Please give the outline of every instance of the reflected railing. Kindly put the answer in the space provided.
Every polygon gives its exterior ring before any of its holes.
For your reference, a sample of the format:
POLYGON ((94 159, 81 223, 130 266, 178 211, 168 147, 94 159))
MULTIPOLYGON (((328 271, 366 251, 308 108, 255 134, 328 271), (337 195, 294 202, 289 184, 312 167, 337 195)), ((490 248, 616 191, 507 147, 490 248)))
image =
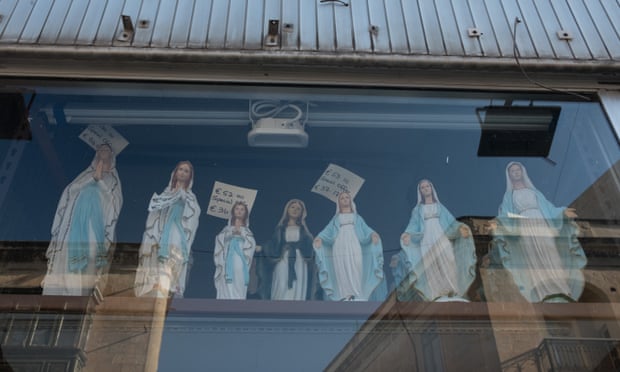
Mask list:
POLYGON ((34 297, 27 295, 6 295, 2 298, 6 301, 0 307, 0 347, 2 351, 2 360, 0 364, 0 369, 8 363, 17 370, 27 370, 50 371, 54 370, 73 371, 79 371, 85 365, 86 359, 84 348, 92 319, 88 310, 90 301, 89 297, 51 298, 41 301, 34 297))
POLYGON ((502 362, 502 371, 507 372, 540 371, 553 372, 558 371, 620 371, 620 339, 567 338, 545 338, 538 347, 527 352, 502 362))

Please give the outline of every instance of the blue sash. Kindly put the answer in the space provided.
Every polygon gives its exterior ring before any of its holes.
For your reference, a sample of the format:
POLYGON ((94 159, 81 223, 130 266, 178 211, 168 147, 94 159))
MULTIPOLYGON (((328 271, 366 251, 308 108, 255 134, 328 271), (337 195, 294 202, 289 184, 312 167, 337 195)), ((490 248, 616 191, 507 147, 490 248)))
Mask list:
POLYGON ((234 275, 233 263, 234 255, 238 255, 241 259, 243 266, 244 278, 244 282, 246 286, 249 284, 249 270, 248 265, 242 251, 241 244, 244 239, 240 236, 233 236, 230 241, 228 248, 225 265, 225 278, 227 283, 233 283, 233 273, 234 275))
POLYGON ((88 263, 89 248, 91 243, 89 234, 91 227, 94 234, 94 242, 96 245, 96 267, 104 266, 107 262, 107 254, 104 242, 105 230, 101 200, 97 184, 91 183, 84 187, 81 191, 76 201, 68 237, 68 268, 70 272, 80 272, 84 270, 88 263))
POLYGON ((185 263, 188 259, 189 255, 186 236, 182 224, 181 224, 184 207, 184 203, 182 201, 178 201, 171 206, 170 212, 164 226, 159 244, 158 259, 163 262, 169 258, 170 248, 170 237, 172 229, 177 229, 181 236, 180 246, 185 263))

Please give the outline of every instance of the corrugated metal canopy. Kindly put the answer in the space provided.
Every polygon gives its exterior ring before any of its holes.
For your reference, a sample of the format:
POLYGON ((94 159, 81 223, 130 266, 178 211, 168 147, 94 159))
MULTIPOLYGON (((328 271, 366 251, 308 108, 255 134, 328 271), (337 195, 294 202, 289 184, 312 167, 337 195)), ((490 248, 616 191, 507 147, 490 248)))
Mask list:
POLYGON ((352 85, 479 89, 567 90, 581 93, 620 87, 620 0, 58 0, 0 0, 0 77, 57 77, 62 78, 261 83, 352 85))
POLYGON ((109 0, 105 1, 67 0, 0 0, 0 45, 79 46, 196 49, 210 51, 275 51, 418 56, 440 56, 514 58, 514 41, 522 59, 620 61, 620 5, 618 0, 346 0, 339 1, 303 0, 109 0), (271 19, 279 22, 271 26, 276 35, 269 36, 271 19), (513 37, 517 17, 516 33, 513 37))

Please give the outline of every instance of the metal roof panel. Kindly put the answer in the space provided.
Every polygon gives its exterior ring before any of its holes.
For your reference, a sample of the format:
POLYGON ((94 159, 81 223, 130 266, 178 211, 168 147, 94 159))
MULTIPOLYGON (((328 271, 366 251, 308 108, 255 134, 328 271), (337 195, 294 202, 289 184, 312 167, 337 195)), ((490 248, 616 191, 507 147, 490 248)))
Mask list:
POLYGON ((435 57, 513 58, 514 40, 522 59, 610 61, 620 59, 620 2, 616 0, 133 0, 23 0, 2 0, 0 4, 0 44, 55 46, 88 46, 193 49, 209 51, 285 51, 289 53, 321 52, 326 54, 429 55, 435 57), (123 39, 123 15, 130 17, 133 33, 132 38, 123 39), (278 21, 276 39, 268 40, 269 20, 278 21), (513 37, 514 21, 517 17, 521 20, 513 37), (470 29, 476 29, 480 34, 469 34, 470 29), (568 37, 561 37, 560 31, 565 32, 568 37))

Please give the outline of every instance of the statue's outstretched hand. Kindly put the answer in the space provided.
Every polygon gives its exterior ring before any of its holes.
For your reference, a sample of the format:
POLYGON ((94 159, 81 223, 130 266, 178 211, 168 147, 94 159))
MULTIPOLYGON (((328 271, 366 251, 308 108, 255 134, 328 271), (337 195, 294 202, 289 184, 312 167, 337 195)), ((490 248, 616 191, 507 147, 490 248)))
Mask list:
POLYGON ((568 218, 573 218, 573 219, 578 217, 576 213, 576 209, 574 208, 566 208, 564 211, 564 215, 568 218))
POLYGON ((372 243, 374 244, 378 244, 380 240, 380 238, 378 234, 374 232, 371 235, 372 243))
POLYGON ((459 230, 461 237, 466 238, 468 238, 470 235, 470 229, 464 224, 459 227, 459 230))
POLYGON ((491 220, 486 223, 485 227, 484 227, 487 233, 493 233, 497 228, 497 221, 493 220, 491 220))
POLYGON ((407 246, 410 245, 411 241, 411 237, 409 233, 403 233, 401 236, 401 240, 403 244, 403 245, 407 246))

